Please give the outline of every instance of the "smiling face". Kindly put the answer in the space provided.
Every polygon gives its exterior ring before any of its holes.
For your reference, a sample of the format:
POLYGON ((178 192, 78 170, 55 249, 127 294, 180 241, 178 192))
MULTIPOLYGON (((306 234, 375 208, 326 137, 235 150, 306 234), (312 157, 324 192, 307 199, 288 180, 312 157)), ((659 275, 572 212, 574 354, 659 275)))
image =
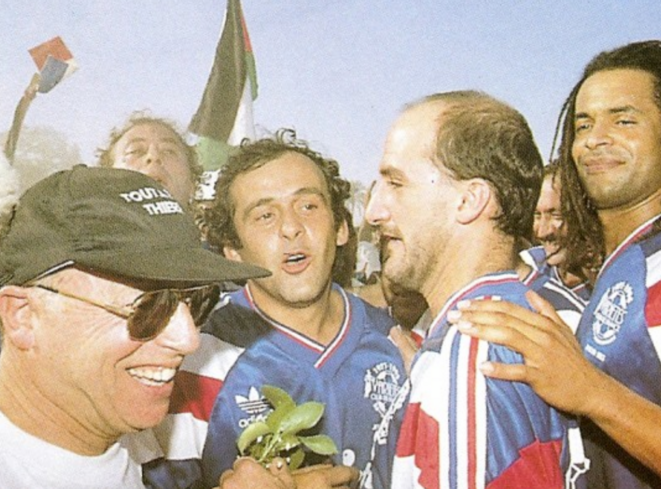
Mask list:
POLYGON ((113 167, 134 170, 149 176, 161 183, 181 204, 187 205, 193 196, 194 184, 186 151, 180 138, 169 128, 157 122, 146 122, 137 124, 125 132, 117 141, 113 147, 111 157, 113 167))
POLYGON ((566 257, 566 249, 561 245, 561 241, 566 234, 566 230, 561 210, 560 193, 558 188, 559 182, 558 178, 554 179, 553 175, 547 175, 544 179, 541 189, 540 196, 535 209, 533 226, 535 239, 544 247, 547 263, 552 266, 557 266, 564 262, 566 257))
MULTIPOLYGON (((65 420, 75 419, 93 437, 106 439, 111 442, 123 434, 155 426, 164 418, 168 410, 174 375, 185 356, 196 349, 199 341, 198 333, 186 306, 181 303, 166 327, 155 339, 144 342, 130 340, 125 319, 90 304, 37 288, 27 288, 33 309, 35 348, 28 365, 36 389, 50 402, 66 413, 65 420)), ((73 269, 67 269, 41 282, 104 303, 119 306, 130 303, 140 294, 139 290, 73 269)))
POLYGON ((582 85, 576 97, 574 128, 575 137, 572 147, 572 155, 580 178, 588 194, 598 210, 623 210, 630 209, 661 194, 661 112, 655 102, 653 76, 641 70, 617 69, 594 73, 582 85))
POLYGON ((256 264, 273 272, 269 278, 251 280, 251 289, 259 306, 268 313, 271 306, 304 307, 320 299, 324 293, 330 290, 332 268, 337 246, 345 244, 347 240, 347 227, 343 225, 336 229, 330 202, 330 194, 322 173, 312 160, 296 152, 287 152, 276 159, 238 176, 231 185, 230 192, 234 207, 234 224, 242 247, 238 249, 226 247, 224 251, 229 258, 256 264))
POLYGON ((436 272, 436 266, 452 233, 453 214, 454 204, 459 195, 456 182, 432 161, 435 146, 436 126, 435 121, 439 113, 438 105, 428 104, 410 109, 402 114, 393 126, 387 137, 383 156, 379 169, 381 175, 373 190, 366 212, 366 220, 379 228, 384 243, 382 272, 393 282, 411 290, 422 292, 436 272))

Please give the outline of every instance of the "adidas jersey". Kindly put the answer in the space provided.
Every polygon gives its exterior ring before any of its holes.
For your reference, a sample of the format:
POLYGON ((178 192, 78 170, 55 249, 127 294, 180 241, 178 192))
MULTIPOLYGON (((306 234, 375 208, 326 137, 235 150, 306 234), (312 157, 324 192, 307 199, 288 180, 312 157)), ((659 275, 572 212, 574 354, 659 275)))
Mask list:
POLYGON ((446 315, 460 300, 482 298, 505 300, 530 308, 523 295, 528 289, 513 271, 485 276, 473 282, 455 294, 444 306, 434 321, 412 369, 410 401, 399 437, 393 475, 393 489, 484 488, 564 488, 564 474, 569 465, 568 430, 571 422, 545 403, 526 384, 489 379, 480 374, 478 366, 486 360, 507 363, 522 363, 522 357, 512 350, 463 335, 447 322, 446 315))
MULTIPOLYGON (((653 219, 637 229, 606 259, 596 281, 591 300, 582 318, 577 334, 585 355, 593 364, 639 394, 660 406, 661 404, 661 234, 653 230, 653 219)), ((611 439, 591 423, 585 422, 581 426, 586 442, 586 454, 592 461, 592 468, 588 474, 589 487, 631 489, 661 487, 661 479, 629 456, 611 439)))
POLYGON ((584 301, 589 301, 591 293, 589 285, 584 282, 572 287, 565 286, 560 276, 557 266, 550 266, 546 261, 546 254, 543 246, 538 246, 522 251, 520 255, 524 262, 540 273, 547 275, 570 290, 584 301))
POLYGON ((269 318, 255 306, 247 287, 226 296, 224 306, 215 310, 204 329, 202 350, 186 359, 171 406, 171 414, 161 430, 161 444, 166 446, 170 465, 176 465, 192 479, 196 469, 192 466, 202 457, 204 487, 216 487, 220 473, 231 467, 238 454, 235 442, 238 436, 251 421, 265 418, 272 409, 261 396, 261 387, 266 384, 277 386, 288 392, 298 404, 314 400, 325 404, 325 412, 320 425, 320 432, 329 435, 340 450, 334 458, 335 463, 355 466, 361 470, 361 488, 388 488, 395 445, 407 397, 405 370, 398 349, 386 338, 393 321, 386 314, 336 286, 344 301, 345 317, 337 336, 329 345, 324 346, 269 318))

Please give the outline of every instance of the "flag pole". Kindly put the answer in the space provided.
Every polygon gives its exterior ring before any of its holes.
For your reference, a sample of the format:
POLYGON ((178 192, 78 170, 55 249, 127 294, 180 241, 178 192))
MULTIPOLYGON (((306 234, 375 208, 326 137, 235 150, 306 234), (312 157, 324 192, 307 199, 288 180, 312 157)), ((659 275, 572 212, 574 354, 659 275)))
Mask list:
POLYGON ((13 165, 13 161, 20 133, 26 114, 37 93, 40 81, 40 77, 39 73, 35 73, 32 77, 28 86, 24 92, 16 107, 11 127, 7 135, 4 147, 4 153, 9 163, 13 165))

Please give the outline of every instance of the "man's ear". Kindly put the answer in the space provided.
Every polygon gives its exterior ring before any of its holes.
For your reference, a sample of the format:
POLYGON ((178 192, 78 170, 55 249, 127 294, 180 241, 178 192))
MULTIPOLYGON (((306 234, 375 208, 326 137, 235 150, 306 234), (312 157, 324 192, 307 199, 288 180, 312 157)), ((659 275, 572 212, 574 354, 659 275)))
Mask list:
POLYGON ((493 197, 493 190, 489 183, 485 180, 478 178, 467 180, 462 182, 463 190, 461 196, 461 200, 458 208, 457 219, 461 224, 468 224, 480 217, 486 210, 493 197))
POLYGON ((229 259, 234 261, 241 262, 243 261, 239 253, 235 248, 228 246, 224 246, 223 249, 223 253, 225 257, 229 259))
POLYGON ((336 246, 343 246, 348 243, 349 237, 349 225, 346 219, 342 219, 342 221, 336 233, 336 246))
POLYGON ((17 286, 5 286, 0 291, 0 316, 2 323, 4 342, 10 341, 17 348, 23 350, 28 350, 34 346, 35 338, 31 320, 32 313, 29 302, 26 288, 17 286))

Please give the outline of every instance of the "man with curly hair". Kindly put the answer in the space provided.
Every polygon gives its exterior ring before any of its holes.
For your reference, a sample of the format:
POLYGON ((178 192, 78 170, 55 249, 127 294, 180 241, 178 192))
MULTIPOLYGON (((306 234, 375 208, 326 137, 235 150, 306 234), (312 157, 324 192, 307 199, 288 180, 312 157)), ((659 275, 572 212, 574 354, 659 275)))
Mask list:
MULTIPOLYGON (((388 488, 395 438, 388 433, 397 433, 407 395, 404 386, 406 375, 398 349, 386 338, 393 321, 382 311, 373 307, 333 283, 333 268, 340 248, 347 244, 349 232, 344 204, 349 194, 349 183, 340 177, 338 163, 315 152, 291 130, 280 130, 274 137, 244 143, 223 169, 216 184, 216 196, 207 216, 210 243, 232 260, 259 264, 273 274, 266 280, 249 280, 242 289, 229 294, 207 323, 200 350, 183 369, 167 431, 170 457, 182 467, 202 454, 204 487, 211 487, 224 470, 231 468, 238 454, 235 439, 250 422, 264 419, 272 409, 260 394, 263 385, 273 385, 287 391, 297 403, 316 401, 325 403, 325 413, 318 430, 333 439, 339 449, 332 462, 361 469, 361 488, 388 488), (196 437, 197 446, 180 440, 196 437)), ((339 480, 336 485, 343 487, 347 480, 339 480)))

